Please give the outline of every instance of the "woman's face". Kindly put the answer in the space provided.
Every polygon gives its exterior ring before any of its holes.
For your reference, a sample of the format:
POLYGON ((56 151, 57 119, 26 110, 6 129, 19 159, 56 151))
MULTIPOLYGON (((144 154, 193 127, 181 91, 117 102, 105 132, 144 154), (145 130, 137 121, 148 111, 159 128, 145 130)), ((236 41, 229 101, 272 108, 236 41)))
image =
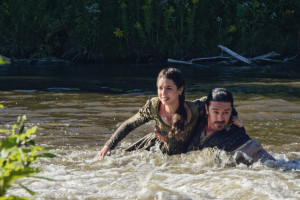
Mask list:
POLYGON ((158 96, 161 102, 165 105, 171 105, 179 102, 179 96, 182 92, 184 87, 178 88, 177 87, 173 80, 162 77, 158 80, 157 85, 158 96))

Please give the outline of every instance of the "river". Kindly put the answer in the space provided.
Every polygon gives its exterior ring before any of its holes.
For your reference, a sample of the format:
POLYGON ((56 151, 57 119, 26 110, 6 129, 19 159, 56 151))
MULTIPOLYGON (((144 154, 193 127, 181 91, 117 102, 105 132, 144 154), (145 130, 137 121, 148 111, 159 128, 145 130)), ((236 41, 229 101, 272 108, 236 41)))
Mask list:
POLYGON ((245 128, 250 137, 261 142, 264 148, 278 160, 267 165, 259 163, 249 166, 241 164, 236 165, 231 156, 220 150, 210 149, 172 156, 163 155, 155 147, 150 151, 125 152, 123 149, 153 130, 153 122, 143 125, 128 135, 105 160, 95 161, 94 157, 121 122, 133 115, 151 97, 156 96, 156 76, 165 65, 139 65, 67 67, 59 66, 34 66, 0 67, 0 103, 6 107, 0 110, 0 128, 11 128, 19 115, 27 115, 26 127, 31 127, 35 125, 40 126, 35 139, 38 145, 51 147, 49 151, 58 156, 52 159, 40 159, 35 165, 44 169, 39 175, 57 180, 55 181, 27 178, 21 179, 22 183, 38 193, 32 196, 15 184, 7 193, 37 199, 116 199, 163 200, 236 199, 300 199, 300 67, 296 64, 289 65, 255 66, 177 66, 183 73, 187 82, 186 99, 191 100, 207 95, 212 87, 225 87, 233 92, 235 100, 234 104, 244 122, 245 128))

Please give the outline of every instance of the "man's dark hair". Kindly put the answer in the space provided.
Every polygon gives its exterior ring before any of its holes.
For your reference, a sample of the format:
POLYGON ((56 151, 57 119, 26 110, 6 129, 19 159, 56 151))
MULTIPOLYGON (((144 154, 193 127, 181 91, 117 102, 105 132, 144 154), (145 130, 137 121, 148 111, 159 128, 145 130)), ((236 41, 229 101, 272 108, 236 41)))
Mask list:
POLYGON ((231 103, 232 109, 233 107, 233 98, 232 93, 227 90, 224 88, 216 88, 212 89, 207 98, 206 103, 207 107, 209 107, 211 101, 223 102, 227 102, 231 103))

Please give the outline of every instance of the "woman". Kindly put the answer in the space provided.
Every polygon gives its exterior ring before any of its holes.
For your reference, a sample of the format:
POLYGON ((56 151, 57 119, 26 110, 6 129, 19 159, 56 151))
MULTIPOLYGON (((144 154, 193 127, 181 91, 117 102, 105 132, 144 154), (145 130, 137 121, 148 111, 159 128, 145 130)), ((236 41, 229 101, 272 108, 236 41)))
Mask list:
POLYGON ((146 148, 151 146, 158 141, 161 150, 169 155, 181 153, 187 146, 192 136, 192 133, 200 117, 205 115, 204 105, 204 101, 198 100, 193 102, 185 101, 185 81, 180 71, 174 68, 164 68, 159 74, 157 80, 157 88, 158 96, 147 101, 145 105, 139 110, 139 112, 129 119, 124 122, 114 133, 110 139, 105 144, 105 145, 96 156, 97 159, 106 157, 105 156, 113 149, 117 146, 118 142, 122 140, 127 134, 139 126, 151 120, 155 120, 157 128, 161 135, 155 135, 152 133, 148 135, 127 150, 131 150, 143 147, 146 148))

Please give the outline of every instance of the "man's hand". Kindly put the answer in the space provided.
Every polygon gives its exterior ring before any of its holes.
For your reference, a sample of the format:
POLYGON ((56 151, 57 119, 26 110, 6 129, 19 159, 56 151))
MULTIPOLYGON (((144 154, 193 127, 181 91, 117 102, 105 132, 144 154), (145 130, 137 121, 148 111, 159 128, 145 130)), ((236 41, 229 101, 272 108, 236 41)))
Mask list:
POLYGON ((160 141, 166 144, 167 144, 167 142, 166 138, 162 135, 160 133, 157 126, 155 124, 154 134, 155 138, 159 139, 160 141))

